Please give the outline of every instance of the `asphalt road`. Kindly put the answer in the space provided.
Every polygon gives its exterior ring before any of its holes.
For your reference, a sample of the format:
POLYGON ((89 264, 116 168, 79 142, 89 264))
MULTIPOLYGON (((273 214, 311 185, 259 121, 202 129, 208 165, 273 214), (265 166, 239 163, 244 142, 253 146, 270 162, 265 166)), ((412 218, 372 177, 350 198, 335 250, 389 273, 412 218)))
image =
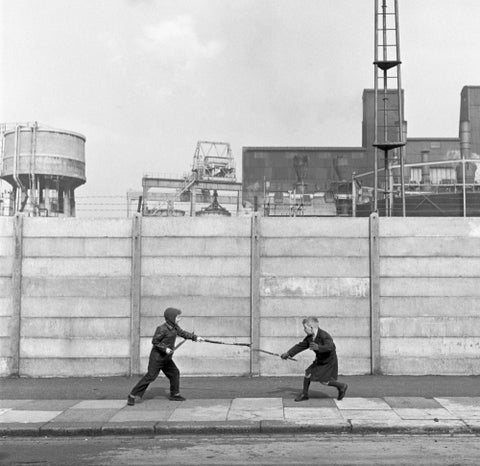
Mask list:
POLYGON ((259 435, 255 436, 231 436, 205 437, 201 436, 161 437, 107 437, 85 438, 10 438, 0 439, 0 464, 17 465, 129 465, 242 465, 375 465, 478 465, 480 456, 480 438, 473 436, 359 436, 346 435, 326 436, 313 435, 285 436, 259 435))

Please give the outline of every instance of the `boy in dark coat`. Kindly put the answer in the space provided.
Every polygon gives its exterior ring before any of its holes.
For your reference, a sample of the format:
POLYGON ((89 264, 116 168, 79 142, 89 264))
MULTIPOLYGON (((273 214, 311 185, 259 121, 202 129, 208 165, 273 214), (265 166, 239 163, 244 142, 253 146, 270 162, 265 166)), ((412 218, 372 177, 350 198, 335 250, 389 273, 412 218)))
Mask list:
POLYGON ((148 368, 147 372, 131 391, 127 398, 127 404, 131 406, 135 404, 135 396, 143 397, 148 385, 156 379, 161 370, 169 380, 170 384, 170 394, 169 399, 175 401, 183 401, 186 399, 180 395, 179 386, 180 373, 172 358, 175 346, 175 342, 177 335, 185 339, 189 339, 198 342, 204 339, 192 333, 185 331, 179 327, 178 323, 181 312, 179 309, 171 308, 167 308, 164 313, 165 322, 157 328, 152 340, 153 347, 150 354, 148 368))
POLYGON ((328 333, 319 328, 319 323, 317 317, 309 317, 302 320, 304 330, 307 335, 303 340, 281 355, 281 359, 287 359, 307 349, 312 350, 315 354, 316 358, 312 364, 306 369, 303 384, 303 392, 294 399, 298 402, 309 399, 308 392, 311 381, 317 381, 325 385, 330 385, 338 388, 338 400, 342 400, 345 396, 348 385, 337 381, 338 373, 338 362, 336 352, 336 348, 332 338, 328 333))

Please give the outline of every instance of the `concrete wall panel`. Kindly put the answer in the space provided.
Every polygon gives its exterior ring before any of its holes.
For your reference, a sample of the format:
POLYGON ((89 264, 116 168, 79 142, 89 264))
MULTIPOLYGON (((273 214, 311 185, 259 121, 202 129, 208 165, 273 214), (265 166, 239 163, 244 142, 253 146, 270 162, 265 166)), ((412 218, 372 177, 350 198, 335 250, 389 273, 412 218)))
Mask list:
POLYGON ((260 289, 261 296, 269 297, 267 296, 278 297, 282 296, 307 297, 343 297, 364 299, 368 297, 368 290, 369 282, 368 278, 354 278, 350 277, 328 278, 294 277, 266 277, 261 279, 260 289))
POLYGON ((76 338, 72 339, 66 338, 21 338, 21 358, 57 358, 61 355, 64 358, 125 358, 129 357, 129 339, 108 339, 76 338))
POLYGON ((130 359, 112 356, 104 359, 100 358, 90 358, 86 357, 76 358, 22 358, 20 370, 24 377, 86 377, 119 376, 124 375, 128 372, 129 360, 130 359))
POLYGON ((13 237, 13 217, 0 216, 0 237, 4 237, 11 238, 13 237))
POLYGON ((40 317, 36 318, 26 318, 22 319, 21 332, 22 337, 33 337, 61 339, 63 338, 74 339, 78 338, 119 339, 129 338, 130 334, 130 318, 100 318, 96 317, 92 318, 53 318, 40 317))
POLYGON ((261 273, 265 276, 267 275, 281 277, 285 276, 310 277, 344 277, 347 275, 350 277, 368 277, 369 273, 369 265, 368 258, 354 257, 287 257, 269 257, 262 258, 260 266, 261 273))
POLYGON ((464 316, 450 317, 435 316, 433 317, 417 317, 407 318, 403 317, 397 318, 382 318, 381 323, 381 336, 391 338, 400 337, 422 337, 426 338, 435 337, 462 337, 466 338, 473 337, 480 337, 480 326, 478 322, 478 317, 462 317, 464 316))
POLYGON ((34 258, 24 258, 22 266, 22 273, 24 277, 119 277, 124 276, 129 277, 131 269, 131 260, 128 258, 43 258, 38 257, 34 258))
POLYGON ((365 238, 347 237, 315 237, 311 238, 307 237, 300 238, 296 237, 278 238, 261 237, 261 254, 263 258, 274 256, 289 258, 294 257, 294 258, 307 256, 310 257, 368 257, 368 243, 365 238))
MULTIPOLYGON (((250 322, 249 318, 241 317, 222 317, 218 316, 210 317, 183 317, 180 323, 181 328, 187 331, 206 337, 210 337, 214 340, 224 336, 231 337, 249 337, 250 333, 250 322)), ((156 327, 165 321, 162 319, 151 317, 143 317, 141 320, 141 336, 148 336, 152 337, 156 327)))
POLYGON ((476 277, 480 277, 480 257, 464 257, 460 260, 452 257, 421 257, 411 258, 409 257, 395 258, 386 257, 382 259, 380 266, 380 273, 382 277, 476 277))
POLYGON ((61 277, 57 278, 31 278, 27 277, 22 280, 23 294, 30 297, 107 297, 118 298, 124 296, 130 296, 130 278, 112 278, 102 277, 92 278, 88 277, 68 278, 61 277))
POLYGON ((322 237, 326 238, 330 237, 335 238, 341 237, 364 238, 368 238, 368 219, 364 218, 344 218, 338 217, 330 218, 326 217, 322 218, 304 218, 298 217, 294 220, 278 217, 267 217, 261 219, 261 227, 262 237, 268 238, 271 237, 285 238, 294 237, 322 237))
POLYGON ((455 236, 442 236, 432 237, 410 236, 408 237, 382 237, 379 242, 380 250, 380 256, 385 257, 480 257, 480 239, 477 237, 455 236))
POLYGON ((12 314, 12 299, 9 297, 0 297, 0 317, 9 316, 12 314))
POLYGON ((391 218, 382 218, 380 222, 380 237, 420 237, 424 236, 433 237, 463 237, 480 238, 480 219, 472 217, 465 218, 449 217, 423 217, 397 218, 393 217, 391 218))
POLYGON ((208 218, 186 217, 170 217, 168 218, 142 218, 142 235, 146 237, 164 237, 168 236, 179 237, 206 237, 210 236, 217 237, 250 237, 251 221, 250 217, 208 218))
POLYGON ((161 321, 163 321, 164 310, 169 307, 174 307, 182 310, 182 316, 226 317, 230 316, 237 317, 250 317, 250 301, 248 297, 184 296, 179 296, 174 295, 170 296, 143 296, 141 310, 142 316, 155 316, 161 321))
POLYGON ((451 358, 438 358, 406 357, 402 358, 394 357, 384 357, 382 360, 382 367, 385 373, 390 374, 425 375, 453 375, 464 376, 467 374, 480 374, 480 359, 477 357, 451 358))
POLYGON ((201 276, 205 275, 210 276, 250 276, 250 259, 239 257, 199 257, 197 256, 183 257, 161 256, 163 257, 145 257, 142 261, 142 274, 145 276, 161 275, 166 276, 172 275, 177 276, 201 276))
POLYGON ((265 318, 272 317, 297 317, 299 323, 302 318, 309 316, 316 316, 321 319, 325 317, 352 317, 369 316, 369 300, 367 299, 333 297, 329 298, 315 297, 311 298, 299 297, 280 297, 276 298, 266 297, 260 300, 261 315, 265 318))
POLYGON ((11 277, 5 276, 0 276, 0 297, 11 297, 12 295, 12 284, 11 277))
MULTIPOLYGON (((329 317, 322 317, 320 323, 321 328, 325 329, 335 340, 335 336, 364 337, 368 338, 370 335, 370 325, 369 318, 361 318, 343 317, 339 318, 329 317)), ((261 318, 261 335, 266 338, 269 337, 282 337, 291 336, 295 328, 294 334, 299 338, 304 338, 305 335, 299 319, 294 319, 286 317, 274 317, 270 318, 261 318)))
POLYGON ((78 219, 73 217, 69 218, 53 218, 31 217, 24 217, 24 229, 23 233, 24 237, 78 237, 82 238, 97 237, 110 238, 127 237, 131 237, 132 220, 127 218, 109 219, 103 219, 99 218, 91 219, 86 218, 78 219))
POLYGON ((440 317, 444 316, 451 317, 460 316, 469 317, 478 317, 479 313, 478 309, 479 303, 478 297, 447 296, 435 297, 411 296, 413 297, 381 297, 381 317, 419 317, 423 316, 434 317, 440 317))
POLYGON ((382 355, 386 357, 414 357, 425 358, 430 357, 431 359, 440 358, 446 358, 457 359, 467 357, 477 357, 480 349, 480 337, 442 337, 418 338, 406 337, 404 338, 389 338, 381 340, 381 345, 382 355))
POLYGON ((24 257, 79 257, 83 258, 92 257, 131 257, 131 238, 126 237, 124 238, 93 238, 89 237, 85 238, 79 237, 28 237, 24 239, 23 245, 24 257))
POLYGON ((127 296, 118 298, 106 298, 102 297, 98 298, 92 297, 22 297, 22 316, 26 318, 31 317, 42 317, 46 318, 55 317, 73 318, 78 317, 92 318, 121 317, 130 317, 130 300, 127 296))
POLYGON ((147 257, 151 256, 156 257, 169 256, 203 256, 207 257, 224 256, 250 256, 250 239, 249 234, 244 237, 144 237, 142 243, 142 253, 143 257, 147 257))
POLYGON ((382 297, 394 297, 421 296, 442 297, 440 296, 451 297, 455 296, 462 297, 480 297, 479 278, 464 278, 460 279, 454 278, 432 277, 404 278, 387 278, 381 279, 381 293, 382 297))
POLYGON ((177 295, 182 296, 197 296, 201 297, 205 296, 210 297, 214 296, 223 297, 250 297, 250 277, 211 277, 207 276, 185 277, 175 277, 160 276, 156 277, 142 277, 142 296, 173 296, 177 295))

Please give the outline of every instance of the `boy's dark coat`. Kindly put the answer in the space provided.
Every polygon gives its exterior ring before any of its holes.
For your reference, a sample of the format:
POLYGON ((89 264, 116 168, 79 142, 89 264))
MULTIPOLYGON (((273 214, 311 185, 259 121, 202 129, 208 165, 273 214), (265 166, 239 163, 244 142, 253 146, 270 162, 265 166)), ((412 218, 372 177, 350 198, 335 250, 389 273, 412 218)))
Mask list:
POLYGON ((292 357, 301 352, 308 349, 311 342, 318 344, 319 350, 315 351, 316 359, 305 371, 306 375, 311 375, 311 381, 325 382, 337 380, 338 376, 338 362, 336 352, 336 348, 332 338, 327 332, 319 328, 315 338, 308 334, 302 341, 295 345, 287 351, 287 354, 292 357))

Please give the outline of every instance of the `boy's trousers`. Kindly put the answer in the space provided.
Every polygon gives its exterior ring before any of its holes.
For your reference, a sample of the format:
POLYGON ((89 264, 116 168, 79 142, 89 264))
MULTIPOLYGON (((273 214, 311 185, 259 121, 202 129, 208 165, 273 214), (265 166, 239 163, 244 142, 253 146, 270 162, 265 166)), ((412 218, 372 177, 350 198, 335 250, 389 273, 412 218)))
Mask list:
POLYGON ((157 349, 153 348, 150 354, 148 368, 147 372, 131 391, 131 395, 143 397, 144 394, 147 388, 158 376, 161 370, 169 380, 170 384, 170 394, 174 395, 179 393, 179 385, 180 373, 178 368, 172 359, 171 355, 165 355, 160 353, 157 349))

